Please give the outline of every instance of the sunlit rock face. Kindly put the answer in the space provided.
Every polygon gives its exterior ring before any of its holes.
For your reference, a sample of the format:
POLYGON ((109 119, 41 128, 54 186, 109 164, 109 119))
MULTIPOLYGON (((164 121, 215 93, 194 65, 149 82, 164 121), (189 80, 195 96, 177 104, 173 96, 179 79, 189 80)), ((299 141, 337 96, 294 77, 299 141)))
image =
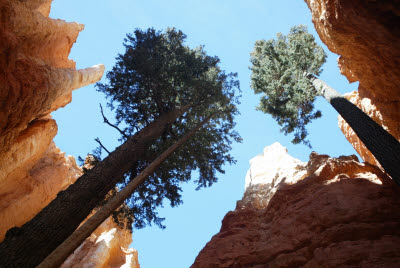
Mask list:
POLYGON ((53 111, 64 106, 71 101, 72 90, 94 83, 100 79, 104 71, 104 65, 97 65, 86 69, 76 70, 74 61, 68 59, 71 48, 83 26, 77 23, 68 23, 64 21, 48 18, 51 2, 47 0, 34 0, 22 1, 0 0, 1 21, 0 26, 0 156, 0 197, 6 194, 3 190, 8 188, 8 184, 21 174, 22 177, 42 156, 57 132, 57 125, 51 118, 49 114, 53 111))
POLYGON ((15 226, 21 226, 35 216, 43 208, 55 198, 58 192, 65 189, 77 179, 82 173, 81 169, 76 164, 75 159, 71 156, 67 156, 57 148, 53 141, 38 161, 33 166, 29 165, 27 169, 21 168, 20 172, 10 174, 8 181, 2 185, 1 190, 3 193, 0 199, 0 220, 1 224, 0 233, 0 241, 4 239, 7 230, 15 226))
POLYGON ((238 201, 236 209, 228 213, 223 219, 221 229, 202 250, 191 267, 396 267, 400 262, 400 212, 398 208, 400 204, 398 187, 376 166, 358 162, 356 155, 333 158, 313 152, 308 163, 304 163, 288 155, 285 148, 277 144, 264 148, 264 154, 251 159, 251 166, 246 179, 246 189, 243 199, 238 201))
POLYGON ((30 219, 53 199, 59 191, 65 188, 67 184, 73 183, 69 177, 75 177, 80 171, 71 157, 64 158, 56 147, 50 143, 57 132, 57 123, 51 118, 50 113, 70 102, 73 90, 98 81, 103 74, 104 66, 100 65, 81 70, 75 70, 75 62, 68 58, 71 48, 83 26, 77 23, 68 23, 62 20, 56 20, 48 17, 50 10, 51 1, 45 0, 34 0, 22 1, 0 0, 1 21, 0 26, 0 168, 0 217, 2 221, 0 228, 0 240, 4 239, 4 234, 7 229, 14 226, 19 226, 30 219))
MULTIPOLYGON (((6 231, 15 226, 20 226, 31 219, 55 198, 58 192, 66 188, 76 180, 83 173, 72 156, 67 156, 57 148, 52 141, 57 132, 57 123, 50 117, 51 112, 70 103, 72 96, 72 91, 100 80, 104 71, 104 65, 98 65, 80 70, 75 70, 75 62, 67 58, 80 31, 85 27, 81 24, 48 18, 52 0, 27 0, 23 1, 7 0, 0 0, 0 155, 0 242, 4 239, 6 231)), ((136 250, 128 249, 131 240, 131 233, 116 227, 110 218, 77 250, 79 257, 73 256, 66 262, 65 267, 138 267, 136 250)))
MULTIPOLYGON (((359 81, 358 93, 350 93, 348 98, 360 107, 378 123, 385 127, 396 139, 400 140, 400 67, 400 48, 399 44, 400 38, 400 6, 398 1, 379 1, 357 0, 352 1, 338 0, 305 0, 311 10, 313 22, 321 40, 325 43, 332 52, 341 55, 338 61, 342 73, 352 82, 359 81)), ((339 122, 340 127, 348 139, 364 160, 372 164, 377 164, 376 161, 347 124, 340 117, 339 122)))
POLYGON ((113 221, 111 218, 108 218, 77 250, 65 261, 61 268, 102 267, 106 268, 110 267, 133 268, 139 268, 139 267, 137 250, 128 248, 132 240, 132 234, 125 230, 120 229, 113 221))
POLYGON ((301 179, 306 174, 305 167, 306 163, 301 162, 301 161, 290 156, 282 145, 276 142, 270 146, 264 148, 263 154, 255 157, 250 160, 250 168, 247 173, 245 181, 245 187, 246 189, 244 198, 240 201, 240 206, 244 206, 248 205, 260 208, 266 207, 272 197, 279 188, 281 184, 290 183, 294 183, 301 179))
POLYGON ((51 1, 41 0, 16 1, 10 0, 0 0, 1 21, 0 26, 0 99, 2 100, 0 108, 0 154, 8 151, 20 136, 22 131, 27 131, 35 121, 47 115, 70 102, 72 90, 79 88, 98 81, 102 76, 104 69, 103 64, 80 70, 75 70, 75 62, 68 59, 71 48, 81 30, 85 27, 75 22, 69 23, 62 20, 47 18, 50 7, 51 1))
MULTIPOLYGON (((399 188, 378 168, 375 160, 358 139, 346 123, 339 119, 339 125, 347 138, 367 163, 360 163, 355 156, 332 158, 326 155, 311 154, 309 163, 303 163, 279 152, 283 152, 276 144, 264 150, 264 154, 251 160, 251 166, 246 179, 246 189, 243 199, 238 201, 236 210, 228 213, 223 220, 221 229, 202 250, 192 267, 398 267, 400 262, 400 235, 399 188)), ((346 96, 386 129, 396 138, 400 139, 400 71, 399 67, 400 51, 399 41, 400 33, 400 6, 397 1, 337 0, 305 0, 311 10, 313 22, 320 38, 332 52, 340 55, 339 64, 342 73, 352 82, 359 81, 358 93, 351 93, 346 96)))

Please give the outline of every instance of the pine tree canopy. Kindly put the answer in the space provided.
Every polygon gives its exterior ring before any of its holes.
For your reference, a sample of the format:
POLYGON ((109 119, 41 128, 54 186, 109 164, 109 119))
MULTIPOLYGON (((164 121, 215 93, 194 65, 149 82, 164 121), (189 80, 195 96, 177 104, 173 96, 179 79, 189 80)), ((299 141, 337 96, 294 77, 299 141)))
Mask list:
POLYGON ((254 49, 251 54, 251 86, 256 94, 262 94, 259 105, 257 109, 272 116, 278 123, 281 127, 281 131, 286 135, 294 132, 294 139, 291 141, 296 144, 303 143, 311 147, 310 142, 306 139, 307 133, 306 125, 314 119, 321 117, 321 111, 315 111, 313 103, 315 99, 319 94, 310 81, 306 76, 311 74, 317 76, 322 72, 321 66, 325 63, 327 55, 323 50, 315 41, 314 37, 308 32, 305 26, 300 25, 291 28, 290 32, 286 37, 279 32, 276 39, 256 41, 254 49))
POLYGON ((167 148, 201 121, 216 111, 219 111, 208 124, 162 164, 157 170, 127 201, 127 206, 120 209, 115 218, 123 216, 134 220, 134 227, 141 228, 148 224, 154 223, 161 227, 163 219, 158 216, 156 208, 163 205, 163 199, 168 199, 172 207, 182 203, 180 183, 190 181, 194 170, 198 177, 195 181, 197 189, 210 186, 217 181, 217 172, 224 173, 223 165, 227 163, 232 164, 236 162, 229 153, 232 142, 241 142, 239 134, 233 129, 235 125, 234 116, 238 114, 237 105, 240 91, 236 73, 227 74, 219 68, 219 58, 208 56, 202 46, 192 49, 185 45, 186 35, 172 27, 163 32, 150 29, 143 31, 138 29, 124 39, 125 53, 117 56, 115 66, 107 75, 108 83, 97 83, 97 90, 104 93, 109 100, 108 106, 115 111, 116 124, 121 126, 120 142, 124 142, 128 137, 141 130, 153 120, 174 109, 189 105, 189 110, 171 125, 157 141, 152 144, 143 159, 133 164, 131 170, 122 178, 120 188, 125 185, 167 148))

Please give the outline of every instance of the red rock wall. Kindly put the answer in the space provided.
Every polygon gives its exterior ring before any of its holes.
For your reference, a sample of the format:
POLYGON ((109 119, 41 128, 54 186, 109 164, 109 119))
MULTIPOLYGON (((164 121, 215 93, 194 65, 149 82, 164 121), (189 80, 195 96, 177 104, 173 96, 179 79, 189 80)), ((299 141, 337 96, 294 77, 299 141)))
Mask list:
MULTIPOLYGON (((20 226, 27 222, 56 197, 57 193, 72 184, 83 173, 72 156, 67 156, 56 147, 52 140, 57 132, 57 123, 50 117, 51 112, 70 103, 72 96, 72 91, 100 80, 104 71, 103 64, 80 70, 75 70, 75 62, 68 58, 71 49, 84 25, 73 22, 69 23, 62 20, 48 18, 52 0, 27 0, 23 1, 7 0, 0 0, 0 174, 0 243, 4 238, 6 231, 15 226, 20 226)), ((132 240, 129 231, 118 229, 109 218, 67 261, 62 267, 139 267, 136 251, 128 248, 132 240)))
POLYGON ((103 65, 96 66, 82 70, 75 70, 75 62, 68 59, 69 52, 79 33, 85 27, 80 24, 51 19, 38 12, 50 8, 50 1, 20 1, 0 0, 0 12, 1 16, 0 31, 0 99, 2 100, 0 108, 0 153, 6 152, 13 145, 15 140, 19 138, 21 131, 26 131, 34 120, 46 116, 51 112, 65 105, 71 101, 71 94, 73 90, 98 81, 102 76, 104 69, 103 65), (39 11, 32 8, 32 7, 40 8, 39 11))
MULTIPOLYGON (((50 113, 70 102, 73 90, 98 81, 103 74, 104 66, 100 65, 81 70, 76 70, 74 61, 68 59, 69 52, 79 33, 83 29, 83 25, 48 18, 51 1, 43 0, 18 1, 0 0, 0 100, 0 182, 0 203, 2 224, 0 230, 0 241, 4 238, 5 231, 15 225, 20 225, 29 220, 53 199, 64 186, 66 178, 52 177, 47 173, 41 178, 33 175, 44 162, 53 159, 54 169, 64 174, 59 168, 59 161, 50 156, 48 150, 55 150, 54 145, 49 148, 51 142, 57 131, 57 123, 51 118, 50 113), (49 187, 56 182, 59 188, 49 187), (33 196, 39 197, 34 202, 33 196), (43 158, 49 156, 47 160, 43 158)), ((67 165, 68 159, 64 159, 64 170, 67 165)))
MULTIPOLYGON (((246 189, 243 199, 238 202, 235 211, 229 212, 223 220, 221 229, 201 251, 192 267, 398 267, 400 263, 400 238, 399 187, 376 166, 358 162, 355 156, 335 158, 311 153, 309 163, 299 163, 277 151, 277 144, 264 149, 264 155, 251 159, 251 166, 246 181, 246 189)), ((351 93, 346 96, 391 133, 395 138, 400 139, 400 46, 400 5, 398 1, 338 0, 305 0, 311 10, 313 22, 321 39, 331 51, 340 55, 339 64, 342 72, 350 82, 360 81, 358 92, 351 93)), ((366 162, 379 165, 347 124, 339 117, 339 125, 348 139, 366 162)))
POLYGON ((400 36, 400 5, 397 0, 383 1, 355 0, 351 1, 339 0, 305 0, 311 10, 313 23, 321 39, 332 52, 341 55, 339 61, 342 73, 352 82, 359 81, 360 85, 359 91, 362 98, 367 97, 378 103, 379 110, 383 110, 384 105, 392 108, 384 111, 386 116, 399 121, 400 111, 399 107, 400 93, 400 70, 398 66, 400 62, 400 47, 398 43, 400 36))
POLYGON ((223 219, 221 229, 201 251, 192 266, 194 268, 223 267, 397 267, 400 263, 400 232, 399 189, 378 167, 358 162, 355 156, 332 158, 326 155, 311 154, 309 163, 303 163, 287 155, 285 150, 275 144, 266 148, 263 156, 259 156, 251 160, 251 167, 248 174, 246 191, 242 200, 238 201, 236 209, 228 213, 223 219), (270 165, 268 159, 276 157, 281 162, 270 165))
MULTIPOLYGON (((313 23, 321 39, 332 52, 340 55, 338 62, 342 72, 350 82, 359 81, 358 94, 351 97, 352 101, 361 107, 362 102, 364 106, 363 109, 375 120, 386 128, 396 139, 400 140, 400 67, 400 48, 399 44, 400 38, 400 2, 396 0, 384 1, 355 0, 351 1, 339 0, 305 0, 311 10, 313 23)), ((378 164, 370 153, 346 123, 340 117, 339 125, 348 139, 364 160, 373 164, 378 164)))
MULTIPOLYGON (((11 180, 6 182, 1 190, 5 193, 0 198, 0 220, 1 224, 0 233, 0 241, 4 239, 7 230, 15 226, 21 226, 27 221, 34 217, 41 209, 54 199, 59 191, 65 189, 77 179, 82 173, 81 169, 76 165, 75 160, 72 156, 65 157, 65 154, 58 149, 53 142, 41 156, 33 165, 29 165, 27 169, 21 167, 19 173, 12 173, 8 178, 11 180)), ((32 139, 37 138, 33 135, 32 139)))

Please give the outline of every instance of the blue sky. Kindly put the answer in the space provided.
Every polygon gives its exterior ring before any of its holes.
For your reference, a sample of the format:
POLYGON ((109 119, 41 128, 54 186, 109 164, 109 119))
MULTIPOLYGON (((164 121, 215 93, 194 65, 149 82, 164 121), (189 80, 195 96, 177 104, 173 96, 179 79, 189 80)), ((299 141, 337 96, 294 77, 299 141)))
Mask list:
MULTIPOLYGON (((132 247, 138 249, 141 268, 164 267, 190 267, 198 253, 220 228, 222 219, 227 212, 234 209, 237 200, 241 199, 244 191, 244 182, 250 159, 262 152, 263 148, 277 141, 287 148, 291 155, 306 162, 312 150, 322 154, 328 154, 332 156, 355 154, 355 151, 344 137, 337 125, 337 112, 323 99, 318 99, 315 106, 323 112, 323 117, 311 124, 309 130, 313 150, 303 145, 294 145, 290 143, 292 137, 287 137, 280 133, 278 125, 269 116, 255 110, 259 97, 254 95, 250 87, 249 55, 256 40, 274 38, 277 32, 287 33, 292 26, 300 24, 307 25, 310 32, 314 34, 320 43, 312 23, 310 11, 302 0, 283 0, 279 1, 257 0, 194 0, 190 1, 174 0, 167 1, 157 0, 140 1, 136 0, 72 0, 66 1, 54 0, 50 17, 79 22, 85 25, 69 57, 77 62, 77 68, 84 68, 100 63, 106 64, 106 71, 111 69, 115 62, 116 55, 123 52, 122 43, 126 33, 132 32, 136 28, 146 29, 150 27, 161 30, 170 27, 176 27, 188 35, 187 43, 191 48, 203 44, 209 55, 217 55, 221 60, 221 67, 228 72, 238 72, 243 96, 239 108, 241 115, 237 117, 237 128, 243 139, 243 143, 234 145, 231 153, 238 160, 235 166, 226 166, 226 174, 219 175, 219 182, 210 188, 195 192, 193 182, 183 185, 183 205, 172 209, 167 205, 159 210, 159 214, 164 217, 167 228, 163 231, 154 226, 139 230, 134 230, 132 247)), ((98 103, 106 103, 105 97, 91 86, 76 90, 73 94, 73 102, 52 114, 57 121, 59 130, 55 140, 57 146, 68 154, 83 157, 98 145, 93 140, 98 136, 109 149, 118 145, 116 131, 103 124, 98 103)), ((337 65, 337 55, 330 53, 321 78, 341 93, 349 92, 357 88, 357 84, 348 84, 346 78, 340 74, 337 65)), ((114 116, 108 110, 107 114, 110 119, 114 116)))

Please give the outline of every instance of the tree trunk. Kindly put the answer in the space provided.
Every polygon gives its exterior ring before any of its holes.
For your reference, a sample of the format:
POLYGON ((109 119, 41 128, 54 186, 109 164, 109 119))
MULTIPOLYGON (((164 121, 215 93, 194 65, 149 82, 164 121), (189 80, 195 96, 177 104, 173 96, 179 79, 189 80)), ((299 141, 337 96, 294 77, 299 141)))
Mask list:
POLYGON ((121 177, 127 172, 134 162, 138 161, 145 153, 149 145, 162 134, 166 127, 187 111, 190 107, 190 105, 178 108, 162 116, 131 137, 123 144, 87 173, 83 175, 73 184, 65 190, 60 192, 55 199, 31 220, 19 228, 15 227, 11 229, 7 232, 5 240, 0 245, 0 267, 35 267, 42 261, 59 245, 73 233, 80 224, 105 197, 108 192, 113 188, 121 177))
POLYGON ((330 103, 349 125, 354 131, 367 148, 374 156, 378 161, 388 175, 390 175, 395 182, 400 186, 400 143, 390 134, 354 104, 349 101, 338 92, 332 88, 323 81, 314 77, 311 77, 311 81, 318 92, 330 103))
POLYGON ((124 188, 119 192, 102 207, 59 246, 36 268, 57 268, 82 244, 85 239, 99 227, 112 213, 115 210, 136 190, 138 186, 142 184, 165 160, 170 155, 179 147, 189 139, 217 113, 214 113, 200 123, 192 130, 187 134, 171 146, 158 157, 136 177, 124 188))

